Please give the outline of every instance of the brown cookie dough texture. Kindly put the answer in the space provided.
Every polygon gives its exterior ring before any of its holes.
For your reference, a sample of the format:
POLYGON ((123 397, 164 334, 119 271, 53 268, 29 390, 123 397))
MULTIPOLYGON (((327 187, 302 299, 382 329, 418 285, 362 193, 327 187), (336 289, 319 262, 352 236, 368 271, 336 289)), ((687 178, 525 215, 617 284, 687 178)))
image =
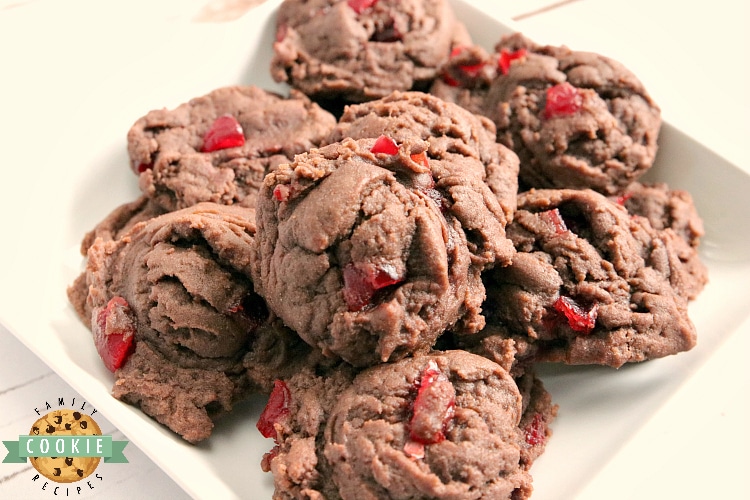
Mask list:
POLYGON ((276 489, 273 498, 379 499, 383 498, 524 499, 531 495, 531 478, 522 462, 519 425, 523 414, 523 399, 513 378, 498 365, 484 358, 461 351, 448 351, 409 358, 369 368, 356 375, 335 373, 327 377, 296 376, 288 381, 291 398, 289 415, 277 424, 277 448, 270 463, 276 489), (442 438, 414 447, 415 433, 421 434, 423 425, 440 433, 442 438), (424 390, 432 391, 432 399, 418 396, 424 390), (429 381, 427 373, 431 370, 438 374, 429 381))
MULTIPOLYGON (((71 435, 78 436, 101 435, 101 429, 91 416, 72 409, 61 409, 52 411, 43 416, 32 425, 29 435, 44 436, 66 436, 71 435)), ((100 463, 101 457, 94 456, 92 457, 29 457, 30 463, 40 474, 57 483, 69 483, 79 481, 87 477, 94 472, 100 463)))
POLYGON ((517 155, 506 147, 496 142, 494 124, 485 117, 471 113, 459 106, 422 92, 395 92, 379 100, 347 106, 335 127, 325 142, 336 142, 348 137, 356 139, 373 138, 385 135, 399 142, 414 137, 427 141, 429 145, 427 153, 430 157, 446 160, 463 156, 480 160, 485 169, 482 179, 496 196, 502 210, 499 221, 504 225, 510 220, 515 209, 518 184, 519 161, 517 155))
POLYGON ((280 318, 310 344, 358 366, 397 359, 411 353, 428 350, 448 327, 475 332, 485 324, 479 309, 484 295, 480 274, 483 269, 497 262, 506 264, 514 251, 503 230, 503 214, 496 198, 482 180, 486 170, 480 161, 467 156, 445 159, 429 157, 428 142, 420 140, 404 140, 394 155, 371 151, 378 139, 348 139, 297 156, 293 163, 281 166, 267 177, 258 202, 257 265, 253 270, 256 289, 280 318))
POLYGON ((425 89, 436 74, 438 67, 447 59, 453 44, 468 37, 466 30, 456 19, 447 0, 287 0, 280 5, 277 20, 277 32, 270 72, 277 82, 287 82, 310 97, 327 99, 340 98, 350 102, 360 102, 383 97, 395 90, 425 89))
POLYGON ((250 389, 270 390, 267 382, 256 383, 246 377, 243 358, 256 340, 255 333, 268 316, 265 304, 254 292, 249 269, 254 257, 255 210, 246 208, 202 203, 189 208, 161 215, 136 224, 116 240, 98 238, 90 245, 85 275, 86 289, 85 310, 78 312, 83 317, 92 317, 114 297, 124 298, 134 315, 136 350, 115 374, 114 396, 127 402, 138 405, 147 413, 193 443, 210 436, 213 416, 229 410, 234 402, 250 389))
MULTIPOLYGON (((117 207, 83 237, 80 247, 80 252, 85 257, 95 240, 109 241, 117 239, 134 225, 139 222, 146 221, 165 212, 163 209, 146 196, 141 196, 134 201, 125 203, 117 207)), ((68 298, 82 322, 87 325, 90 323, 90 310, 86 304, 88 295, 88 285, 85 273, 81 273, 70 286, 67 291, 68 298)))
POLYGON ((653 227, 659 230, 670 228, 681 237, 693 248, 698 248, 700 240, 705 234, 703 222, 696 208, 691 194, 684 190, 670 188, 666 183, 649 183, 633 182, 615 200, 624 205, 629 213, 647 218, 653 227))
POLYGON ((486 278, 488 327, 480 335, 462 337, 465 348, 496 358, 504 358, 508 338, 513 340, 518 362, 549 361, 576 364, 598 364, 618 367, 625 363, 662 357, 691 349, 696 343, 695 328, 688 316, 684 283, 692 279, 675 249, 676 238, 671 230, 657 231, 643 217, 631 217, 622 206, 591 190, 533 190, 519 195, 519 208, 508 232, 518 251, 511 266, 493 269, 486 278))
POLYGON ((184 208, 200 202, 211 202, 254 207, 257 191, 266 173, 295 155, 318 145, 335 123, 335 117, 295 90, 288 98, 251 86, 231 86, 217 89, 204 96, 195 98, 173 109, 154 110, 137 120, 128 133, 128 151, 132 168, 139 176, 139 184, 143 193, 166 211, 184 208), (245 137, 245 145, 203 153, 204 137, 216 119, 225 115, 231 115, 239 122, 245 137))
POLYGON ((519 33, 502 37, 491 55, 485 55, 481 49, 471 46, 455 55, 441 70, 443 77, 437 80, 431 89, 439 97, 463 105, 473 112, 486 115, 496 124, 498 141, 514 150, 521 159, 520 182, 523 188, 589 188, 608 195, 617 194, 652 167, 657 148, 657 139, 661 122, 660 110, 636 76, 619 62, 592 52, 574 51, 564 46, 539 45, 519 33), (580 100, 578 109, 574 112, 547 116, 545 112, 549 88, 563 83, 574 86, 580 100), (503 61, 507 69, 499 70, 502 54, 522 54, 516 51, 525 51, 522 56, 503 61), (468 72, 472 77, 460 79, 468 72))
POLYGON ((632 216, 645 218, 652 227, 658 231, 667 251, 663 254, 662 263, 655 267, 669 270, 670 282, 677 293, 689 300, 696 299, 708 281, 708 271, 698 252, 701 239, 705 233, 702 220, 697 211, 690 193, 679 189, 672 189, 664 183, 648 184, 634 181, 621 195, 613 199, 624 206, 632 216))
POLYGON ((520 464, 525 470, 529 470, 537 458, 542 455, 552 434, 551 425, 557 416, 558 405, 553 403, 551 395, 546 389, 541 379, 536 376, 532 366, 525 369, 523 375, 514 378, 522 396, 522 406, 523 410, 521 420, 518 426, 518 434, 521 457, 520 464))

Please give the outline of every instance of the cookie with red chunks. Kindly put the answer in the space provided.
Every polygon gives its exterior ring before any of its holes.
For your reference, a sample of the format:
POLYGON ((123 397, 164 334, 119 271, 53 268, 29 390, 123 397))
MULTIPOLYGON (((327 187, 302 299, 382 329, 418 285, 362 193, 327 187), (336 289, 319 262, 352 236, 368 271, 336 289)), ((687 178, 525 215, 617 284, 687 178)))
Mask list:
POLYGON ((673 255, 671 247, 674 243, 663 231, 657 231, 643 218, 631 217, 621 205, 592 190, 534 190, 519 194, 519 208, 508 232, 518 251, 510 266, 494 269, 486 274, 487 300, 484 306, 488 325, 479 335, 461 337, 460 342, 465 348, 491 358, 504 357, 510 340, 518 363, 548 361, 575 364, 597 364, 618 367, 624 364, 673 355, 690 349, 696 344, 696 330, 688 315, 687 300, 673 284, 675 273, 668 263, 678 268, 681 264, 673 255))
POLYGON ((346 102, 362 102, 383 97, 396 90, 425 90, 436 76, 439 67, 448 57, 453 46, 458 43, 465 43, 469 36, 464 26, 456 20, 453 10, 447 0, 285 0, 279 7, 271 70, 272 77, 278 82, 285 82, 314 99, 340 99, 346 102))
POLYGON ((470 156, 452 156, 446 159, 429 157, 428 142, 416 139, 398 143, 386 135, 375 139, 348 139, 297 156, 294 162, 282 166, 267 176, 258 203, 257 260, 252 272, 256 289, 266 300, 271 310, 309 343, 329 355, 339 357, 356 366, 366 366, 429 350, 446 329, 452 327, 464 331, 478 331, 485 324, 479 308, 484 295, 480 272, 498 262, 506 264, 513 250, 501 223, 502 212, 494 195, 483 181, 485 165, 470 156))
POLYGON ((415 137, 428 142, 428 157, 449 161, 453 157, 459 158, 465 156, 477 159, 484 165, 484 172, 481 177, 495 195, 502 210, 497 216, 503 226, 510 220, 515 209, 518 186, 519 161, 516 154, 496 141, 494 124, 485 117, 474 114, 459 106, 426 93, 413 91, 409 92, 395 92, 381 99, 364 103, 347 106, 335 127, 325 142, 336 142, 348 137, 356 139, 367 138, 376 138, 383 135, 393 138, 396 142, 415 137))
POLYGON ((136 224, 116 239, 96 238, 90 247, 84 276, 86 295, 85 309, 98 351, 105 365, 115 373, 114 396, 141 406, 143 410, 192 443, 205 438, 211 433, 213 417, 227 410, 250 390, 268 390, 268 383, 261 387, 247 377, 242 359, 252 347, 258 327, 268 320, 269 314, 264 302, 254 291, 250 277, 255 229, 255 213, 253 209, 209 203, 202 203, 189 208, 167 213, 136 224))
POLYGON ((275 499, 299 498, 303 490, 307 495, 341 499, 384 498, 470 498, 521 499, 530 497, 533 481, 522 462, 519 428, 523 412, 523 399, 514 380, 503 368, 487 359, 462 351, 445 351, 426 354, 368 368, 358 373, 349 372, 323 376, 297 375, 286 381, 287 403, 285 411, 274 411, 276 448, 265 457, 266 469, 274 473, 275 499))
POLYGON ((515 151, 521 159, 520 181, 523 188, 559 188, 592 189, 607 195, 617 194, 651 168, 655 157, 661 120, 660 110, 638 78, 622 64, 603 55, 560 47, 538 45, 518 33, 501 38, 495 52, 517 53, 523 49, 523 56, 507 64, 507 74, 500 71, 488 90, 481 110, 497 125, 498 140, 515 151))
POLYGON ((265 175, 279 164, 291 160, 295 155, 318 145, 335 123, 335 117, 295 90, 287 97, 252 86, 231 86, 217 89, 203 96, 192 99, 172 109, 152 110, 134 123, 127 135, 129 155, 132 169, 139 177, 140 190, 166 212, 204 202, 254 207, 258 190, 265 175))

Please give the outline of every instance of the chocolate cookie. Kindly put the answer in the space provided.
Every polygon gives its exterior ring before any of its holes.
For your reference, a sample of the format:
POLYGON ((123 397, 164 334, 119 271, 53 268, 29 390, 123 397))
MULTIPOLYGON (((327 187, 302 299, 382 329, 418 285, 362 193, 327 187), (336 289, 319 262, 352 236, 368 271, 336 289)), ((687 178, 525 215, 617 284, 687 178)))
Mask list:
POLYGON ((652 167, 657 148, 657 139, 661 122, 660 111, 636 76, 619 62, 595 53, 571 50, 566 47, 540 46, 517 33, 502 38, 496 47, 497 59, 502 62, 502 53, 506 53, 506 61, 486 92, 480 111, 491 118, 497 127, 498 140, 515 151, 521 160, 520 181, 523 188, 589 188, 608 195, 617 194, 652 167))
POLYGON ((503 230, 503 214, 496 198, 484 182, 484 164, 469 156, 453 156, 447 159, 431 158, 428 141, 406 140, 399 144, 384 135, 377 139, 344 140, 306 153, 268 175, 260 195, 258 207, 258 256, 253 274, 256 290, 265 298, 271 310, 312 345, 358 366, 393 360, 415 352, 428 350, 448 326, 471 332, 482 328, 484 322, 479 309, 484 293, 480 275, 483 269, 496 263, 506 264, 514 251, 503 230))
POLYGON ((276 40, 273 45, 272 76, 277 82, 288 82, 291 86, 316 99, 340 98, 350 102, 359 102, 383 97, 395 90, 426 89, 436 74, 438 67, 447 59, 453 44, 469 38, 465 28, 457 21, 447 0, 286 0, 278 8, 276 40))
POLYGON ((104 362, 116 375, 114 396, 135 404, 189 441, 196 442, 210 435, 213 415, 229 410, 234 402, 252 387, 245 374, 242 359, 252 345, 254 331, 269 316, 264 303, 254 292, 249 269, 254 257, 252 241, 255 230, 254 209, 203 203, 190 208, 168 213, 137 224, 116 240, 96 239, 89 249, 86 271, 87 294, 86 311, 98 350, 104 362), (114 343, 119 333, 123 344, 114 343))
POLYGON ((503 211, 500 221, 504 226, 511 218, 516 205, 519 163, 517 155, 506 147, 496 142, 494 124, 485 117, 473 114, 459 106, 422 92, 395 92, 385 97, 371 102, 347 106, 335 127, 325 142, 330 143, 340 141, 348 137, 356 139, 367 138, 376 138, 384 134, 397 142, 414 137, 428 141, 428 157, 444 160, 464 156, 478 159, 486 167, 482 178, 496 196, 503 211))
POLYGON ((696 332, 687 312, 687 299, 673 283, 684 275, 682 265, 673 252, 670 231, 657 231, 643 218, 630 216, 622 206, 591 190, 533 190, 519 195, 519 208, 508 232, 518 251, 511 266, 493 269, 486 275, 488 327, 480 335, 462 337, 464 347, 494 359, 496 349, 508 349, 502 339, 513 339, 519 362, 540 361, 555 361, 573 364, 599 364, 618 367, 625 363, 657 358, 688 350, 696 344, 696 332))
POLYGON ((295 90, 286 98, 253 86, 232 86, 217 89, 204 96, 193 99, 171 110, 154 110, 137 120, 128 133, 128 150, 132 168, 138 174, 141 191, 166 211, 184 208, 200 202, 211 202, 254 207, 257 191, 266 173, 295 155, 316 146, 335 124, 335 117, 295 90))
MULTIPOLYGON (((61 409, 52 411, 43 416, 32 425, 29 435, 58 436, 64 436, 73 435, 78 436, 101 435, 101 429, 91 416, 72 409, 61 409)), ((45 477, 57 483, 69 483, 79 481, 87 477, 96 470, 101 460, 100 456, 81 457, 29 457, 29 461, 36 470, 45 477)))
POLYGON ((449 351, 410 358, 369 368, 356 375, 349 373, 323 377, 295 376, 278 391, 285 391, 286 412, 274 411, 261 418, 259 428, 274 428, 277 447, 266 459, 266 466, 274 473, 275 499, 300 498, 301 494, 332 499, 427 498, 473 498, 516 499, 529 498, 531 491, 531 477, 521 463, 519 428, 522 412, 522 397, 512 377, 498 365, 486 359, 461 351, 449 351))

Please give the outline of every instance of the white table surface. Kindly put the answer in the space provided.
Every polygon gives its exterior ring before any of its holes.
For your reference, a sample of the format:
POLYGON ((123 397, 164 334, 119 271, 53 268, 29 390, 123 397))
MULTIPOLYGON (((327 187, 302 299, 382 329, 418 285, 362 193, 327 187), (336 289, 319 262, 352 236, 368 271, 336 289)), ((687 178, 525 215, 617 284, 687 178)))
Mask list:
MULTIPOLYGON (((750 22, 750 8, 744 0, 715 0, 709 3, 643 0, 476 0, 475 4, 515 20, 521 30, 545 33, 545 37, 576 49, 592 49, 621 61, 639 76, 661 108, 665 119, 750 173, 750 96, 750 41, 746 30, 750 22)), ((81 77, 93 69, 108 72, 109 51, 147 51, 153 40, 168 37, 173 26, 185 22, 223 22, 248 12, 258 0, 133 0, 125 2, 98 2, 94 0, 0 0, 0 168, 27 168, 34 174, 33 155, 44 135, 65 126, 65 121, 88 92, 81 77)), ((634 437, 621 448, 576 498, 597 500, 605 490, 609 499, 715 498, 750 499, 750 372, 748 365, 750 321, 745 321, 634 437), (659 453, 643 454, 643 449, 659 449, 659 453)), ((0 439, 14 439, 46 394, 82 399, 55 373, 0 325, 0 439)), ((85 498, 187 498, 181 488, 134 446, 127 447, 128 467, 106 466, 107 480, 78 495, 72 488, 67 496, 85 498)), ((56 498, 52 491, 33 482, 31 465, 0 464, 0 498, 56 498)), ((103 416, 99 418, 103 433, 125 439, 103 416)), ((2 244, 10 244, 11 235, 4 235, 2 244)))

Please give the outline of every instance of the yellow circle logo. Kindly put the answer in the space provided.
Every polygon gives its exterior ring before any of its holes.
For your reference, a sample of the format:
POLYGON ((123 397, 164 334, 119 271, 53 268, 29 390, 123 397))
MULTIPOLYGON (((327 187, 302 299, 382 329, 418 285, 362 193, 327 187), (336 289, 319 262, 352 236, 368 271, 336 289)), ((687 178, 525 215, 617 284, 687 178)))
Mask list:
MULTIPOLYGON (((95 471, 101 460, 101 456, 63 456, 69 453, 70 447, 58 446, 59 440, 50 439, 42 442, 40 448, 45 454, 52 453, 51 447, 57 447, 56 451, 61 451, 60 456, 49 456, 29 457, 31 463, 40 474, 55 482, 62 483, 69 483, 82 480, 87 477, 95 471)), ((33 424, 29 433, 30 436, 48 436, 52 438, 60 436, 98 436, 102 434, 99 426, 89 415, 70 409, 63 409, 50 412, 40 418, 33 424)))

